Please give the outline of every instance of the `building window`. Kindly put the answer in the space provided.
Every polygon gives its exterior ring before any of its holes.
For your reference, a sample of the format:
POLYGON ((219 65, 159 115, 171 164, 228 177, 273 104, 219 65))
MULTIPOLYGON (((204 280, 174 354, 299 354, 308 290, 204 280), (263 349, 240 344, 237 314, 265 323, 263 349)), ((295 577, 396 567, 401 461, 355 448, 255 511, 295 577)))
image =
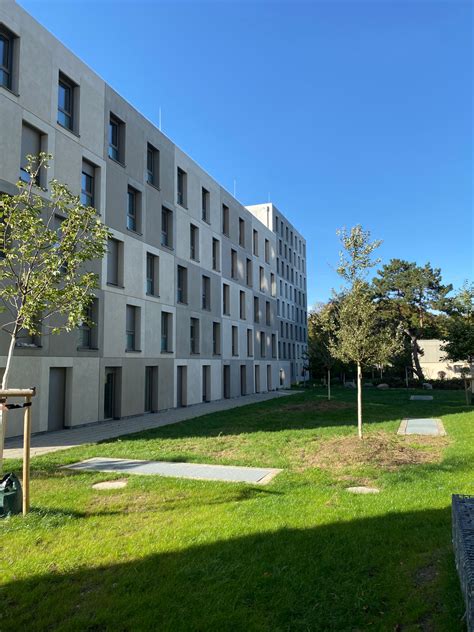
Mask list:
POLYGON ((139 314, 140 308, 130 305, 126 305, 126 351, 138 351, 138 330, 139 314))
POLYGON ((232 355, 237 357, 239 353, 238 348, 238 327, 236 326, 232 326, 232 355))
POLYGON ((161 239, 161 244, 169 248, 172 248, 173 240, 173 216, 172 211, 162 206, 162 216, 161 239))
POLYGON ((253 275, 252 266, 252 260, 247 258, 246 263, 246 282, 247 286, 252 287, 253 283, 253 278, 252 280, 253 275))
POLYGON ((259 299, 258 297, 254 297, 254 321, 255 323, 259 323, 260 321, 259 299))
POLYGON ((177 265, 177 302, 185 304, 187 303, 187 270, 185 267, 177 265))
POLYGON ((88 307, 85 314, 85 318, 79 328, 79 349, 97 349, 98 343, 98 330, 97 326, 98 316, 98 299, 94 298, 92 302, 88 307))
POLYGON ((252 355, 253 357, 253 330, 251 329, 247 329, 247 356, 251 357, 252 355))
POLYGON ((223 284, 223 314, 228 315, 230 315, 230 286, 227 284, 223 284))
POLYGON ((233 249, 231 249, 231 278, 236 279, 237 279, 237 252, 233 249))
POLYGON ((76 85, 64 75, 60 72, 58 83, 58 101, 57 122, 62 126, 70 130, 74 130, 74 94, 76 87, 76 85))
POLYGON ((245 221, 241 218, 239 218, 239 244, 241 247, 245 247, 245 221))
POLYGON ((220 323, 218 322, 213 322, 213 355, 220 355, 221 351, 221 342, 220 327, 220 323))
POLYGON ((276 282, 274 273, 271 273, 271 293, 274 298, 276 295, 276 282))
POLYGON ((266 344, 265 333, 266 332, 262 331, 260 333, 260 354, 262 358, 265 357, 266 357, 266 344))
POLYGON ((153 412, 157 410, 158 374, 158 366, 145 366, 145 389, 144 408, 144 412, 153 412))
POLYGON ((197 226, 190 224, 190 258, 197 261, 199 260, 199 230, 197 226))
POLYGON ((190 318, 190 354, 199 354, 199 319, 195 318, 190 318))
POLYGON ((159 185, 159 151, 149 143, 147 145, 147 166, 146 179, 148 183, 156 187, 160 186, 159 185))
POLYGON ((13 88, 13 60, 14 36, 8 31, 0 27, 0 85, 10 90, 13 88))
POLYGON ((118 162, 124 163, 124 139, 125 124, 119 119, 111 113, 109 121, 108 140, 109 145, 108 152, 109 157, 118 162))
POLYGON ((240 303, 239 301, 240 307, 240 319, 246 319, 246 306, 245 293, 244 291, 240 291, 240 303))
POLYGON ((267 326, 271 326, 271 315, 270 302, 268 301, 266 301, 266 324, 267 326))
POLYGON ((146 253, 146 294, 153 296, 158 296, 159 292, 159 257, 154 255, 150 253, 146 253))
POLYGON ((211 288, 210 279, 208 276, 202 275, 202 309, 207 310, 211 310, 211 288))
POLYGON ((218 271, 220 270, 220 241, 214 238, 212 240, 212 266, 213 270, 218 271))
POLYGON ((109 238, 108 241, 107 266, 107 283, 116 286, 122 286, 123 255, 123 243, 113 238, 109 238))
POLYGON ((254 256, 258 256, 258 231, 254 229, 253 232, 253 252, 254 256))
POLYGON ((127 196, 127 229, 135 232, 139 232, 140 226, 139 206, 140 196, 139 192, 132 187, 128 187, 127 196))
POLYGON ((187 175, 185 171, 178 167, 177 170, 177 203, 185 208, 187 204, 187 175))
POLYGON ((261 266, 260 265, 259 272, 259 281, 260 291, 264 292, 265 290, 265 281, 264 268, 261 266))
POLYGON ((166 353, 171 352, 172 324, 172 314, 167 312, 162 312, 161 319, 161 352, 166 353))
POLYGON ((222 206, 222 233, 227 236, 231 235, 230 234, 230 214, 229 207, 224 204, 222 206))
POLYGON ((202 220, 208 223, 210 223, 210 193, 203 186, 202 191, 202 220))
POLYGON ((81 184, 81 202, 84 206, 95 207, 95 171, 96 167, 84 159, 82 163, 81 184))
MULTIPOLYGON (((28 163, 27 156, 39 157, 38 156, 42 148, 43 136, 41 132, 25 123, 23 123, 22 126, 21 149, 20 170, 20 179, 24 182, 30 183, 31 175, 27 172, 28 163)), ((37 174, 36 183, 39 187, 41 184, 41 174, 37 174)))
POLYGON ((266 263, 270 263, 270 243, 268 239, 265 239, 265 261, 266 263))

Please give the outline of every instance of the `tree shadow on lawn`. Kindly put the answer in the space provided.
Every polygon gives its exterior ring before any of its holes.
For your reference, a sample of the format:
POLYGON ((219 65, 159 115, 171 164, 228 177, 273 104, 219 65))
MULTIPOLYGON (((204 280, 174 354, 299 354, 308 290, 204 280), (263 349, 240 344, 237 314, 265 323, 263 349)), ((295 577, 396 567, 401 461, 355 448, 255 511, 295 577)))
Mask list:
MULTIPOLYGON (((91 568, 62 571, 59 559, 53 572, 9 583, 3 588, 1 629, 10 631, 37 630, 134 632, 138 630, 183 631, 249 631, 270 632, 292 630, 326 631, 331 630, 462 630, 463 605, 455 569, 450 538, 450 509, 444 509, 392 514, 324 525, 309 529, 288 529, 245 536, 150 556, 120 563, 120 540, 116 543, 117 563, 91 568)), ((365 497, 353 500, 362 506, 371 502, 365 497)), ((141 538, 138 531, 126 538, 141 538)))

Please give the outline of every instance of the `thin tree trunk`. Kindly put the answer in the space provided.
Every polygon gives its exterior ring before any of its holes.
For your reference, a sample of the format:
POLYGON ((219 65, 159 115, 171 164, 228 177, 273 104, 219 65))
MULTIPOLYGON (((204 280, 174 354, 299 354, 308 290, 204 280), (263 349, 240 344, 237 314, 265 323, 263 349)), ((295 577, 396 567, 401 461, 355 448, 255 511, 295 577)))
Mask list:
POLYGON ((470 405, 471 401, 470 402, 471 398, 469 393, 469 389, 468 382, 467 378, 464 378, 464 385, 465 393, 466 405, 470 405))
POLYGON ((409 331, 405 329, 405 333, 410 339, 411 348, 411 352, 413 363, 414 371, 420 381, 424 381, 424 376, 423 371, 420 364, 419 357, 419 349, 418 342, 415 336, 409 331))
MULTIPOLYGON (((16 328, 15 332, 12 336, 10 342, 5 370, 3 376, 1 387, 3 391, 7 388, 12 359, 15 347, 16 339, 16 328)), ((3 465, 4 445, 6 432, 7 416, 7 410, 0 410, 0 474, 3 473, 3 465)))
POLYGON ((360 363, 357 363, 357 398, 358 420, 358 433, 360 440, 363 437, 362 432, 362 374, 361 367, 360 363))
POLYGON ((331 377, 331 371, 329 367, 327 370, 327 385, 328 399, 330 402, 331 398, 331 381, 330 383, 331 377))

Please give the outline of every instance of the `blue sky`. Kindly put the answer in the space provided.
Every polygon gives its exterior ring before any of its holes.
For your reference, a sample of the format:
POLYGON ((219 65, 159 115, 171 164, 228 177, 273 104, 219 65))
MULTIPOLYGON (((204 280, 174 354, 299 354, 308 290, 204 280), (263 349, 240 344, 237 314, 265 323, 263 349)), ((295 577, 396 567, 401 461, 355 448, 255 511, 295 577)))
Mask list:
POLYGON ((20 0, 20 4, 152 121, 158 122, 158 111, 161 106, 163 131, 231 192, 235 178, 238 198, 245 205, 272 200, 308 239, 308 303, 325 300, 340 283, 335 272, 339 247, 336 228, 360 223, 384 241, 380 254, 384 261, 397 257, 441 267, 445 281, 458 286, 473 274, 473 236, 472 3, 460 0, 416 1, 236 2, 149 2, 61 0, 20 0))

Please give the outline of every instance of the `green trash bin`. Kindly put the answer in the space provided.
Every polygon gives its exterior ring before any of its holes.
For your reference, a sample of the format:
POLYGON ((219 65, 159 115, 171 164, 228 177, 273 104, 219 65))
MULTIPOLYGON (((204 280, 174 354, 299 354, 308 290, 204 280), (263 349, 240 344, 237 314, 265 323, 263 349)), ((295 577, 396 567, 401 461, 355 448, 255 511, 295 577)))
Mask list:
POLYGON ((7 473, 0 481, 0 518, 4 518, 11 515, 22 513, 22 489, 21 484, 17 476, 13 473, 7 473))

